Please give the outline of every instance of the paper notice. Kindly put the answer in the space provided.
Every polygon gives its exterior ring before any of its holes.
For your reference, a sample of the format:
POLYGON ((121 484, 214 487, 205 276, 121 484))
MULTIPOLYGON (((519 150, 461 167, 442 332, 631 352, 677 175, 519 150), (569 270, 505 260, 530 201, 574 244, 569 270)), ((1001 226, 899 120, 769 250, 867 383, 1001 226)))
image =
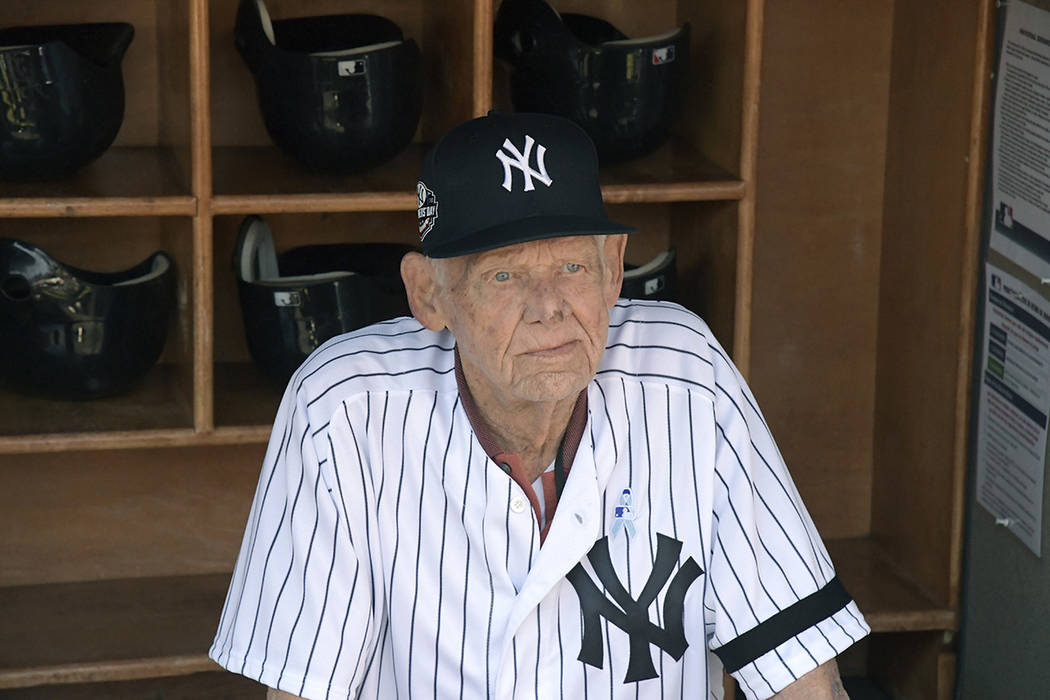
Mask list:
POLYGON ((976 465, 977 481, 977 501, 1019 538, 1035 555, 1040 556, 1042 501, 1047 435, 1047 416, 1050 411, 1050 302, 1015 277, 988 263, 985 308, 984 341, 979 404, 976 465))
POLYGON ((997 73, 995 106, 992 137, 992 189, 993 205, 990 247, 1041 278, 1050 277, 1050 13, 1022 2, 1011 2, 1007 8, 1000 61, 997 73))

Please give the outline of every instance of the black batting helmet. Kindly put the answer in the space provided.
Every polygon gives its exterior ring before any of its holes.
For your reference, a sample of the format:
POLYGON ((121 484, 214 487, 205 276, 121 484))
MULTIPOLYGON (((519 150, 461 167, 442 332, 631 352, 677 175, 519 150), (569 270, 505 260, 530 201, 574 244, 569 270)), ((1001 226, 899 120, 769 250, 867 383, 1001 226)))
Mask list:
POLYGON ((407 297, 400 275, 400 260, 412 246, 388 243, 334 244, 301 246, 276 255, 271 229, 263 218, 251 214, 242 221, 233 260, 249 352, 259 368, 278 384, 284 384, 312 351, 334 336, 383 320, 410 314, 407 297))
POLYGON ((422 111, 422 69, 420 52, 414 40, 404 38, 402 31, 393 21, 376 15, 354 14, 308 17, 272 21, 262 0, 241 0, 235 24, 235 44, 254 76, 262 116, 271 138, 281 149, 304 164, 322 170, 344 173, 360 172, 390 159, 412 140, 422 111))
POLYGON ((560 14, 544 0, 503 0, 495 22, 495 54, 511 65, 510 86, 515 110, 554 113, 578 122, 592 138, 602 162, 616 162, 651 152, 665 141, 680 101, 688 60, 689 24, 658 35, 632 39, 603 19, 581 14, 560 14))
POLYGON ((640 265, 626 264, 620 294, 622 298, 677 301, 676 251, 673 247, 658 253, 648 261, 640 265))
POLYGON ((134 35, 133 27, 126 23, 90 23, 86 24, 17 27, 0 30, 0 142, 0 178, 16 181, 65 177, 98 157, 112 144, 123 122, 125 104, 122 59, 134 35))
POLYGON ((0 240, 0 374, 5 384, 19 392, 61 399, 87 399, 117 394, 126 390, 155 364, 164 348, 175 299, 174 262, 161 250, 131 268, 109 273, 84 270, 61 263, 40 248, 20 240, 5 238, 0 240))

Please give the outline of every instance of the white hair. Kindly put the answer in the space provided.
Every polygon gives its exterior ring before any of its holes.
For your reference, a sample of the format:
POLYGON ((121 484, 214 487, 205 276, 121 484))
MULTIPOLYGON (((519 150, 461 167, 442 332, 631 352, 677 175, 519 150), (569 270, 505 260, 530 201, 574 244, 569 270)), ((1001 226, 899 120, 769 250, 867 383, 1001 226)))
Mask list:
POLYGON ((427 259, 430 263, 435 274, 438 284, 440 290, 447 290, 450 272, 450 264, 453 258, 434 258, 428 257, 427 259))

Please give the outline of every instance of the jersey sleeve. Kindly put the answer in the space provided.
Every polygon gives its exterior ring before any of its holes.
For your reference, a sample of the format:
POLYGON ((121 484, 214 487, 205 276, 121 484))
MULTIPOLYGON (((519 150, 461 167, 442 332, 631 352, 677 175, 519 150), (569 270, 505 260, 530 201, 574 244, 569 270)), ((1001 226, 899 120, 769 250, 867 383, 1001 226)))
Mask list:
POLYGON ((709 645, 749 698, 768 698, 808 672, 832 658, 870 632, 869 626, 838 578, 826 550, 802 502, 766 424, 744 380, 716 342, 711 342, 714 377, 715 464, 709 582, 704 596, 709 645))
POLYGON ((307 403, 289 387, 278 411, 237 561, 214 642, 209 651, 210 658, 227 669, 304 698, 353 697, 375 652, 378 628, 376 594, 370 582, 365 519, 367 515, 359 450, 355 449, 347 420, 321 425, 311 422, 307 403), (343 488, 354 481, 358 488, 343 488))

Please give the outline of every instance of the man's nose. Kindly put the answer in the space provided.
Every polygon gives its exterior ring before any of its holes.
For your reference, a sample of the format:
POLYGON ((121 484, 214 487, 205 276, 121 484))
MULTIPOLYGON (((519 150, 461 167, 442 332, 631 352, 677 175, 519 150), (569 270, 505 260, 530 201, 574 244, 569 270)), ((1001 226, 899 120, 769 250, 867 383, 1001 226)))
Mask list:
POLYGON ((564 293, 554 279, 545 276, 532 279, 526 291, 526 321, 546 323, 560 321, 566 317, 568 310, 568 304, 564 293))

